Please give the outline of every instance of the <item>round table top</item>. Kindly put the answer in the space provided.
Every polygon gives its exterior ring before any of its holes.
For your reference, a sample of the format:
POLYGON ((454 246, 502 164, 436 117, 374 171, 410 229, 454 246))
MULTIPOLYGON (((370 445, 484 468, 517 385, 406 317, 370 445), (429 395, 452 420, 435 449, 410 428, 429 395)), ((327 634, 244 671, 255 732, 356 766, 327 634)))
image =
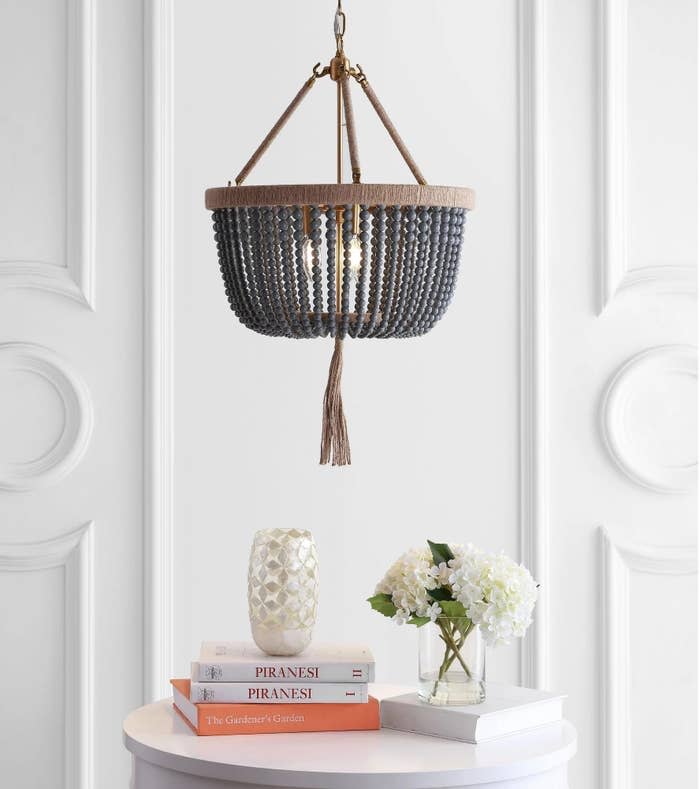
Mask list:
MULTIPOLYGON (((126 718, 123 725, 125 746, 136 757, 169 769, 198 776, 266 786, 345 789, 423 789, 485 783, 522 777, 552 769, 569 760, 576 751, 576 731, 569 722, 563 721, 511 736, 476 745, 385 729, 363 732, 336 732, 211 736, 196 736, 173 709, 171 700, 167 699, 137 709, 126 718)), ((373 685, 369 691, 378 699, 413 691, 403 686, 373 685)))

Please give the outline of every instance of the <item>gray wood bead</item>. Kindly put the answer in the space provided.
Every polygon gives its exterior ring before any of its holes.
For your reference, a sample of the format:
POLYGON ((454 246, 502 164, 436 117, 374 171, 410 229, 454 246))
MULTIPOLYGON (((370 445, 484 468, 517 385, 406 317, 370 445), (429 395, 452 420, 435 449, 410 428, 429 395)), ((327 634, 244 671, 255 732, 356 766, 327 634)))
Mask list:
POLYGON ((213 211, 214 236, 225 293, 234 314, 246 326, 263 335, 300 338, 324 336, 389 338, 418 336, 430 330, 444 314, 454 294, 465 227, 466 209, 417 206, 359 206, 358 236, 360 247, 360 266, 356 277, 351 274, 350 264, 354 206, 350 205, 321 207, 314 205, 308 206, 308 228, 304 228, 304 205, 223 208, 213 211), (336 244, 341 243, 340 293, 336 293, 336 244), (304 262, 304 246, 308 236, 310 261, 304 262), (337 231, 337 209, 341 218, 339 238, 337 231))

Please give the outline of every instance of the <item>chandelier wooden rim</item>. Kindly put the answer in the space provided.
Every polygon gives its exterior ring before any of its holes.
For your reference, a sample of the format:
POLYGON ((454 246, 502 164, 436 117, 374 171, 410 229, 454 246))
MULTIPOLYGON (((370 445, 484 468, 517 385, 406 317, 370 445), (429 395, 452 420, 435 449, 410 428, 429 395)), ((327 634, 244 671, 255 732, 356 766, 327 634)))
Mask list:
POLYGON ((473 190, 463 187, 411 184, 334 183, 330 184, 228 186, 207 189, 205 195, 206 208, 210 210, 238 207, 313 205, 326 206, 363 205, 452 207, 473 210, 475 201, 475 194, 473 190))

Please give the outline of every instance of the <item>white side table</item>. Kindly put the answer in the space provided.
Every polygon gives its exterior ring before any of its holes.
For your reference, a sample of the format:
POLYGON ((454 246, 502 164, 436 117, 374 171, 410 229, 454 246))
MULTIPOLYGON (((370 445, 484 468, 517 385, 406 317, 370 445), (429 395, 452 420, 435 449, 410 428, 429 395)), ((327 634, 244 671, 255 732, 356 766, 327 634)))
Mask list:
MULTIPOLYGON (((125 745, 133 756, 132 789, 268 789, 273 786, 300 789, 423 789, 480 787, 484 789, 567 789, 567 764, 576 751, 576 730, 567 720, 492 742, 473 745, 396 731, 305 733, 197 737, 173 710, 170 699, 138 708, 126 718, 123 728, 125 745)), ((375 685, 370 692, 379 698, 411 691, 404 687, 375 685)))

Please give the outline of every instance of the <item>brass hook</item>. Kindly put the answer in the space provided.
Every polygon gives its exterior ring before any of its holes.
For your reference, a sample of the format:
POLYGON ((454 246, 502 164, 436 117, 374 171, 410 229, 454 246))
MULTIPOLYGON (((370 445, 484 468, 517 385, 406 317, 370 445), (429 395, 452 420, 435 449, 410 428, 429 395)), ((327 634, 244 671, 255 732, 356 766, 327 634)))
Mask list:
POLYGON ((360 64, 358 62, 355 68, 351 74, 356 80, 360 84, 366 81, 366 77, 360 64))

